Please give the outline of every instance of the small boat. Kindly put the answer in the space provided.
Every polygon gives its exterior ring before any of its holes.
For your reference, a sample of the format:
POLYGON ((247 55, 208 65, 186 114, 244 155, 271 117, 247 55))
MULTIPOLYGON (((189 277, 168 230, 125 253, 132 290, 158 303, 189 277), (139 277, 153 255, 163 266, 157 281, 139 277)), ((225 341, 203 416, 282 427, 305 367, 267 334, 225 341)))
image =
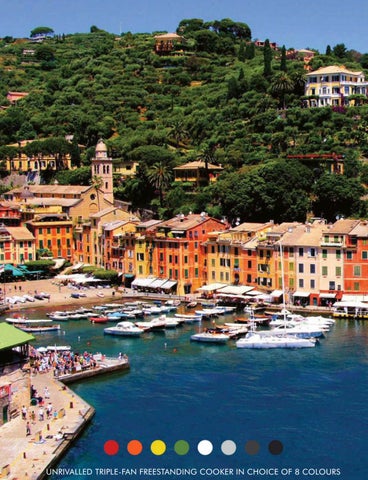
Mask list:
POLYGON ((107 334, 121 336, 139 337, 143 332, 142 328, 140 328, 136 326, 132 323, 128 321, 123 321, 116 324, 116 325, 112 327, 108 327, 104 329, 104 333, 107 334))
POLYGON ((165 319, 157 318, 156 318, 146 322, 144 321, 140 322, 136 322, 135 325, 139 328, 140 328, 144 331, 161 331, 165 329, 166 328, 166 324, 165 319))
POLYGON ((292 349, 314 347, 316 344, 316 338, 301 338, 290 335, 272 336, 263 336, 258 333, 250 332, 246 336, 236 341, 236 347, 239 348, 260 349, 283 348, 288 348, 292 349))
POLYGON ((94 317, 89 317, 90 322, 93 323, 107 323, 109 321, 109 317, 107 316, 92 316, 94 317))
POLYGON ((61 327, 60 326, 59 324, 47 325, 38 324, 40 325, 18 324, 14 324, 14 326, 26 332, 37 333, 41 333, 55 331, 59 331, 61 327))
POLYGON ((206 330, 206 331, 195 334, 190 337, 190 340, 193 341, 208 343, 218 343, 222 344, 227 343, 229 339, 230 341, 230 336, 227 334, 215 331, 216 330, 206 330))
POLYGON ((198 302, 194 301, 190 302, 186 305, 186 308, 195 308, 198 304, 198 302))
POLYGON ((175 318, 182 320, 186 323, 200 322, 202 318, 202 315, 194 314, 174 314, 175 318))
POLYGON ((45 332, 56 331, 60 330, 60 325, 53 323, 51 319, 30 320, 25 317, 16 317, 12 318, 6 318, 6 322, 11 324, 16 327, 24 331, 29 332, 38 333, 45 332))

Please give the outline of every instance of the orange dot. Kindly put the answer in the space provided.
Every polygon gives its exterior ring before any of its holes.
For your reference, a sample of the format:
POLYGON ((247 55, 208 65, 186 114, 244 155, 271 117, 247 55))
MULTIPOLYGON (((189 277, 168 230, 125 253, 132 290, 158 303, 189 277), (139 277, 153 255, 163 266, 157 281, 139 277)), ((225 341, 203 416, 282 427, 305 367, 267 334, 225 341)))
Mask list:
POLYGON ((142 452, 143 448, 143 447, 140 441, 136 440, 132 440, 128 443, 127 448, 127 450, 130 455, 138 455, 142 452))

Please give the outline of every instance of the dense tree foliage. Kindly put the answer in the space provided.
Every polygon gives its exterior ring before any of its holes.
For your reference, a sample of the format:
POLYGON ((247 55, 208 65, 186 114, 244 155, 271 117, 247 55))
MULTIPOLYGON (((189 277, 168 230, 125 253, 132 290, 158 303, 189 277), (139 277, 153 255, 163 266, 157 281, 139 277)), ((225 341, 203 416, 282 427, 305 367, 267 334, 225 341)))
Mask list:
MULTIPOLYGON (((59 171, 55 179, 62 183, 91 183, 89 168, 97 140, 104 137, 115 166, 121 160, 139 162, 137 176, 123 179, 116 175, 115 192, 116 198, 132 202, 132 209, 151 209, 158 215, 167 217, 176 213, 205 210, 212 215, 244 220, 303 220, 314 209, 316 214, 323 214, 330 219, 339 215, 363 215, 365 210, 361 197, 368 183, 367 167, 361 161, 368 153, 368 109, 366 96, 351 96, 352 106, 348 108, 304 108, 305 69, 302 60, 287 58, 287 46, 275 52, 267 39, 264 48, 258 47, 251 41, 251 29, 246 23, 225 19, 207 22, 194 18, 181 20, 176 31, 186 39, 167 55, 156 55, 154 34, 134 34, 127 32, 118 37, 93 25, 88 33, 50 36, 54 33, 49 27, 37 27, 30 34, 48 36, 41 44, 4 37, 0 43, 0 115, 0 165, 4 166, 4 158, 15 158, 20 152, 19 141, 36 140, 22 149, 26 154, 53 153, 59 161, 59 170, 63 170, 62 155, 67 152, 72 155, 73 168, 83 166, 72 172, 59 171), (185 183, 173 182, 173 167, 199 159, 225 168, 217 183, 206 180, 198 187, 185 183), (300 162, 287 156, 311 154, 344 154, 345 174, 331 175, 331 162, 319 160, 300 162), (28 96, 10 106, 7 91, 29 92, 28 96), (66 135, 73 136, 73 144, 64 140, 66 135), (332 189, 334 201, 329 200, 332 189)), ((348 50, 344 44, 339 44, 312 58, 310 68, 338 64, 357 71, 368 67, 368 54, 348 50)))

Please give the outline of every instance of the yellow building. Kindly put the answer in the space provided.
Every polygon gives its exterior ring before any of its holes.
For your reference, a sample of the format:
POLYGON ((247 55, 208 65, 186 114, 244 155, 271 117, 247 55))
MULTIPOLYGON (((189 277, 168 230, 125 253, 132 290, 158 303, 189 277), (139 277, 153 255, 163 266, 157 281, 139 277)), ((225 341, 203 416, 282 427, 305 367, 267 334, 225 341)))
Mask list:
POLYGON ((219 174, 223 171, 223 167, 221 166, 208 163, 207 166, 203 160, 198 160, 173 168, 174 173, 175 177, 175 182, 189 182, 196 186, 199 186, 205 184, 209 181, 211 183, 216 181, 219 174))
POLYGON ((218 282, 237 285, 253 285, 257 283, 257 246, 259 241, 264 237, 266 232, 274 225, 269 222, 267 223, 244 223, 223 232, 211 232, 206 243, 207 249, 207 276, 208 282, 218 282))
MULTIPOLYGON (((41 152, 36 155, 28 156, 22 150, 26 145, 33 142, 33 140, 24 140, 8 146, 15 147, 20 150, 18 154, 15 158, 5 158, 5 169, 9 172, 27 172, 32 173, 48 170, 71 169, 71 158, 70 153, 60 154, 42 154, 41 152)), ((34 181, 31 177, 28 181, 34 181)))
POLYGON ((31 261, 36 259, 35 238, 31 232, 25 227, 6 227, 7 231, 11 237, 11 264, 17 265, 23 263, 27 261, 31 261))
POLYGON ((353 105, 359 100, 354 96, 358 95, 367 97, 367 87, 368 83, 365 79, 364 73, 360 71, 353 72, 342 66, 335 65, 321 68, 306 74, 307 80, 305 88, 305 96, 308 97, 307 102, 310 107, 339 106, 346 106, 353 105))

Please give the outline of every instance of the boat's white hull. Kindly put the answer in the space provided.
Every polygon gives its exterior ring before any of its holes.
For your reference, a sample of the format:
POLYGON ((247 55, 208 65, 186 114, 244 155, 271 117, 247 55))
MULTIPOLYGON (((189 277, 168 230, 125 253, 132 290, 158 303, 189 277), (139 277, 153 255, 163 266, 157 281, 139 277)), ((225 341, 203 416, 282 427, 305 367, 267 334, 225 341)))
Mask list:
POLYGON ((190 337, 191 341, 203 342, 208 343, 226 343, 230 338, 231 337, 225 334, 221 334, 199 333, 200 334, 195 334, 190 337))
POLYGON ((282 337, 272 336, 264 337, 257 335, 251 335, 251 336, 240 339, 236 342, 237 348, 261 349, 284 348, 309 348, 314 347, 316 343, 314 339, 306 339, 295 337, 290 337, 286 336, 282 337))

